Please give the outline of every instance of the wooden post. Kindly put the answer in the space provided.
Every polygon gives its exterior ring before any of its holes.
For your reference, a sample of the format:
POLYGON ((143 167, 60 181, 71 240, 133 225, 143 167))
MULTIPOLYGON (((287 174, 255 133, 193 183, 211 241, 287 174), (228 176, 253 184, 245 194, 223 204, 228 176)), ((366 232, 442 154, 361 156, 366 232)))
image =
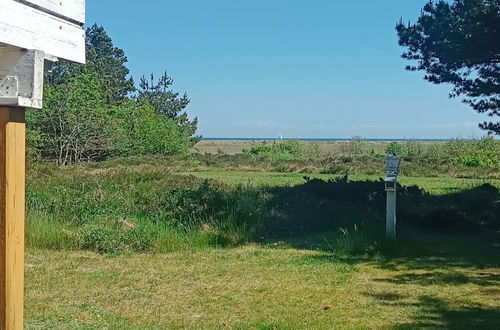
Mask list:
POLYGON ((85 0, 22 0, 0 0, 0 330, 23 330, 24 274, 24 227, 25 205, 25 145, 26 141, 25 108, 42 109, 43 85, 44 60, 54 61, 60 58, 85 64, 85 33, 83 27, 85 20, 85 0))
POLYGON ((25 140, 26 136, 25 117, 25 112, 24 108, 0 107, 0 330, 23 330, 24 294, 24 235, 25 201, 25 140))
POLYGON ((394 190, 395 191, 389 190, 391 191, 387 191, 386 217, 386 236, 391 239, 395 239, 396 237, 396 191, 394 190))
POLYGON ((401 162, 401 158, 394 153, 390 153, 385 159, 386 164, 387 176, 385 180, 385 189, 387 193, 386 214, 386 236, 391 239, 396 239, 396 217, 397 179, 401 162))

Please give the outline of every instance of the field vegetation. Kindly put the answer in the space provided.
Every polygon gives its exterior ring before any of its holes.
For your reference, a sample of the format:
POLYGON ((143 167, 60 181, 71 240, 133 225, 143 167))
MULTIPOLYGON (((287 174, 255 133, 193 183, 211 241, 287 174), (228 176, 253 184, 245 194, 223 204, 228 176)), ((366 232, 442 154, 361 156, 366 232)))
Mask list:
MULTIPOLYGON (((382 154, 310 154, 303 152, 299 142, 291 142, 291 146, 271 148, 271 155, 248 152, 239 155, 203 154, 117 158, 102 162, 59 167, 45 162, 29 165, 27 237, 27 329, 146 329, 167 328, 296 329, 437 327, 491 329, 499 325, 499 282, 500 180, 496 179, 497 169, 490 166, 470 167, 456 161, 457 154, 449 154, 442 166, 453 171, 435 171, 433 177, 401 176, 398 198, 399 237, 396 242, 386 240, 383 235, 385 198, 381 178, 384 172, 382 154), (346 171, 322 171, 330 160, 350 158, 343 166, 356 174, 345 176, 346 171), (272 153, 298 149, 281 160, 272 153), (479 169, 486 170, 481 179, 466 178, 479 169)), ((412 161, 405 160, 403 167, 416 163, 424 171, 425 163, 415 156, 412 161)), ((475 145, 491 142, 473 141, 475 145)))
MULTIPOLYGON (((175 151, 173 156, 159 150, 179 143, 151 136, 138 139, 135 146, 143 156, 132 153, 127 157, 109 157, 104 161, 62 166, 52 158, 32 158, 28 167, 27 207, 27 257, 26 328, 31 329, 209 329, 216 328, 251 329, 409 328, 430 327, 490 329, 498 326, 499 312, 500 152, 500 142, 491 138, 429 143, 410 141, 372 144, 357 138, 339 145, 335 151, 325 151, 319 143, 291 141, 257 143, 238 154, 175 151), (387 241, 384 236, 385 193, 383 188, 384 158, 387 152, 395 152, 403 156, 398 197, 398 241, 387 241)), ((149 119, 139 116, 134 126, 149 119)))
MULTIPOLYGON (((39 164, 31 167, 28 190, 29 230, 28 244, 35 247, 81 249, 107 253, 127 250, 164 252, 177 250, 185 247, 234 246, 268 237, 307 230, 321 232, 356 226, 372 232, 371 226, 379 227, 384 215, 384 193, 381 181, 384 163, 382 154, 360 151, 355 154, 325 154, 319 151, 304 150, 299 141, 286 141, 278 143, 258 145, 240 155, 199 155, 168 157, 164 156, 118 159, 99 163, 59 168, 49 164, 39 164)), ((476 141, 455 140, 437 145, 430 144, 416 154, 411 143, 386 145, 388 151, 397 148, 404 156, 401 181, 399 210, 404 222, 412 226, 466 231, 476 228, 493 225, 498 209, 499 163, 499 142, 489 138, 476 141), (428 177, 442 176, 447 178, 421 178, 431 163, 436 165, 428 177), (479 160, 470 164, 471 159, 479 160), (476 176, 481 169, 484 173, 476 176)))
MULTIPOLYGON (((191 167, 197 170, 204 167, 208 169, 215 167, 221 169, 285 172, 319 173, 324 174, 347 175, 380 175, 385 172, 384 158, 388 152, 395 152, 403 157, 404 165, 401 169, 403 175, 413 177, 442 177, 500 179, 500 142, 491 137, 486 137, 481 139, 456 139, 443 142, 423 142, 411 140, 399 142, 381 143, 366 142, 357 138, 347 142, 318 143, 293 141, 269 141, 253 143, 239 153, 233 154, 226 154, 220 145, 217 152, 213 152, 210 144, 203 141, 196 147, 197 153, 190 156, 191 167)), ((233 143, 229 142, 230 150, 233 143)))

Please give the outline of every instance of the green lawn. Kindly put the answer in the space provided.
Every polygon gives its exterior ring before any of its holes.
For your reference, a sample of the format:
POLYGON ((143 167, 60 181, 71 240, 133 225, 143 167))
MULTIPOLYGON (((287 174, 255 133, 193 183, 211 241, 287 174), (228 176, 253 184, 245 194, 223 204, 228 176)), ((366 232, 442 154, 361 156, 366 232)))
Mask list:
MULTIPOLYGON (((137 253, 127 252, 109 255, 83 251, 63 250, 71 245, 52 245, 52 250, 30 248, 27 253, 26 268, 26 329, 346 329, 417 328, 494 329, 500 327, 500 232, 446 233, 418 231, 402 231, 396 243, 367 242, 369 247, 360 251, 343 246, 356 243, 356 230, 350 228, 348 232, 320 233, 282 238, 271 237, 230 248, 205 247, 198 249, 189 248, 187 240, 176 242, 178 246, 169 253, 137 253)), ((81 209, 61 202, 53 205, 66 205, 69 215, 92 213, 92 220, 121 218, 139 195, 146 206, 155 205, 154 197, 172 185, 164 180, 167 168, 153 171, 140 168, 109 170, 83 166, 47 172, 39 170, 32 178, 31 205, 48 219, 61 210, 46 207, 46 201, 65 193, 82 203, 81 209), (100 213, 96 211, 104 206, 108 207, 100 213)), ((180 173, 214 179, 233 185, 244 184, 251 186, 289 186, 303 183, 305 174, 295 173, 237 172, 212 171, 180 173)), ((435 195, 442 195, 470 189, 486 182, 500 188, 500 180, 484 180, 400 177, 402 185, 417 185, 435 195)), ((351 180, 379 180, 378 176, 351 176, 351 180)), ((57 235, 66 230, 63 223, 52 229, 57 235)), ((332 175, 306 175, 312 178, 329 179, 332 175)))
POLYGON ((443 327, 453 329, 492 329, 500 327, 500 288, 499 247, 476 237, 467 237, 467 248, 453 248, 465 241, 463 236, 443 239, 423 236, 427 249, 409 250, 392 257, 380 255, 372 256, 343 257, 326 251, 293 247, 282 242, 265 245, 251 245, 230 249, 216 249, 194 252, 179 252, 161 255, 147 254, 133 254, 110 257, 86 252, 29 251, 27 261, 27 329, 324 329, 356 328, 361 329, 443 327))
MULTIPOLYGON (((215 179, 230 184, 246 184, 258 186, 289 186, 304 183, 304 176, 326 180, 337 176, 326 174, 288 173, 259 172, 247 171, 215 171, 202 171, 180 172, 180 174, 191 175, 206 179, 215 179)), ((488 179, 463 179, 446 177, 442 178, 410 177, 399 176, 398 181, 405 186, 416 185, 430 193, 438 195, 452 193, 476 187, 483 184, 488 183, 500 188, 500 180, 488 179)), ((371 180, 378 181, 382 176, 368 175, 350 175, 349 178, 354 181, 371 180)))

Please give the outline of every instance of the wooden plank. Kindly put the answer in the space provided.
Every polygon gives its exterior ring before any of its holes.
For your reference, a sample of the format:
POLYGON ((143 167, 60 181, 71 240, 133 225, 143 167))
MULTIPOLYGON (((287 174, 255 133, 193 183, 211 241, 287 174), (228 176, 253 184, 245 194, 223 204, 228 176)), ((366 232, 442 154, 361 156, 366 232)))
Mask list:
POLYGON ((81 63, 85 63, 85 34, 83 28, 78 25, 17 2, 10 0, 0 0, 0 43, 22 48, 43 51, 45 54, 81 63))
POLYGON ((85 22, 85 0, 8 0, 27 4, 56 15, 78 23, 82 26, 85 22))
POLYGON ((25 147, 26 129, 24 108, 0 108, 0 234, 0 329, 19 330, 23 329, 24 295, 24 229, 25 207, 25 147))

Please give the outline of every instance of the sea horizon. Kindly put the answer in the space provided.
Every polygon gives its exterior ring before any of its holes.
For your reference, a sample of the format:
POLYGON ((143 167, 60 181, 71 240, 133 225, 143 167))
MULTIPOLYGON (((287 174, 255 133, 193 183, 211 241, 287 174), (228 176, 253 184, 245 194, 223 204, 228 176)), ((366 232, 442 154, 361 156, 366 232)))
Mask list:
MULTIPOLYGON (((232 138, 224 137, 226 138, 218 137, 202 137, 202 141, 270 141, 289 140, 293 140, 317 142, 339 142, 350 141, 354 138, 292 138, 269 138, 271 137, 263 138, 256 137, 250 138, 232 138)), ((430 142, 449 141, 453 139, 451 138, 445 139, 443 138, 361 138, 361 140, 371 142, 391 142, 414 141, 430 142)))

